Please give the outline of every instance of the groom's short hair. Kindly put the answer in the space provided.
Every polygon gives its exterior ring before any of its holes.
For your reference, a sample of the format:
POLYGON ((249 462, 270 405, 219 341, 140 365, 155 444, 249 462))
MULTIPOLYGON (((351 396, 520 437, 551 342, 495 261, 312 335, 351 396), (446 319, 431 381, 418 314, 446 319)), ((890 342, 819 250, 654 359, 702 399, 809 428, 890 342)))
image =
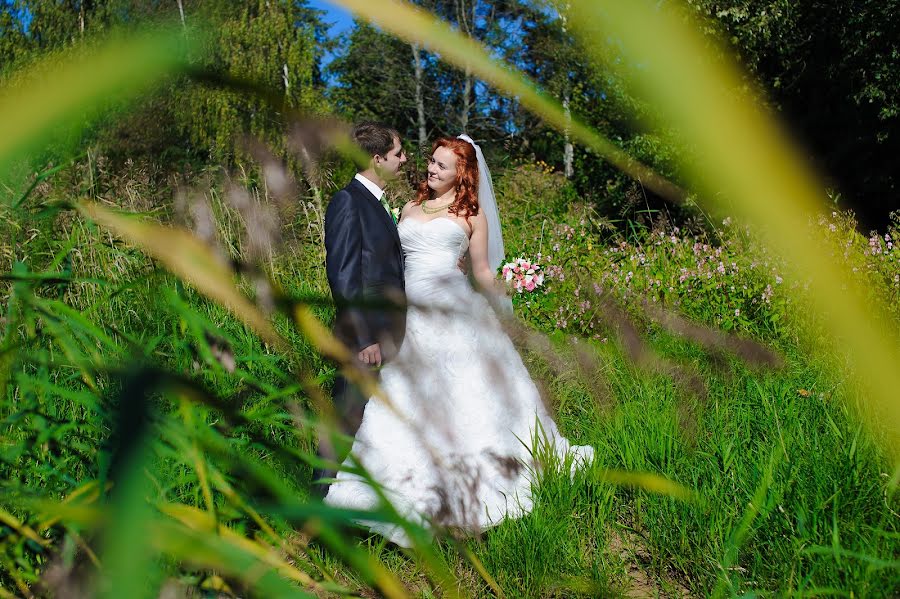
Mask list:
POLYGON ((351 136, 354 142, 363 149, 367 156, 386 156, 393 146, 395 138, 400 139, 399 132, 395 129, 384 124, 372 121, 365 121, 355 125, 351 133, 351 136))

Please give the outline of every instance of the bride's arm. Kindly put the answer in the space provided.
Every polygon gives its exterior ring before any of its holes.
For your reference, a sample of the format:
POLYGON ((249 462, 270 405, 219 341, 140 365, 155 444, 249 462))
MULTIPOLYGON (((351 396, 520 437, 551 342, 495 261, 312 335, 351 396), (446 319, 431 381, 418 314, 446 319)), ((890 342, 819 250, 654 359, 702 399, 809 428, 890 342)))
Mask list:
POLYGON ((499 295, 506 295, 506 286, 497 279, 496 273, 490 268, 488 260, 488 229, 487 220, 482 210, 478 215, 469 220, 472 227, 472 234, 470 238, 469 251, 472 273, 480 289, 499 295))

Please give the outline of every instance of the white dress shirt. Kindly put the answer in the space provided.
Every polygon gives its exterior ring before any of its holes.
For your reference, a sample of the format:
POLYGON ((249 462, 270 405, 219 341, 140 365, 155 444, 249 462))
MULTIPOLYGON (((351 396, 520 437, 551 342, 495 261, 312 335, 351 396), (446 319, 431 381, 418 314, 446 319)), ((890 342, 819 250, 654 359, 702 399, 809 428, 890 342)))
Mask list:
POLYGON ((376 198, 381 203, 384 194, 384 190, 374 183, 359 173, 357 173, 354 178, 363 184, 376 198))

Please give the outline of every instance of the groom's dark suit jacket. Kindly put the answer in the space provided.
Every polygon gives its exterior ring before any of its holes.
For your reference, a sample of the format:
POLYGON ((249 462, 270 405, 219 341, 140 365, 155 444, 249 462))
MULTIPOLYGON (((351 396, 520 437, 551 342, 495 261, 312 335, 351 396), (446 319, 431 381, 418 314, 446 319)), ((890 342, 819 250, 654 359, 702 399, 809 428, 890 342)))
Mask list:
POLYGON ((334 330, 336 336, 352 351, 356 352, 374 343, 380 343, 386 360, 391 358, 402 341, 405 330, 406 315, 404 310, 390 307, 404 294, 403 257, 397 227, 379 200, 358 180, 354 180, 334 195, 327 209, 325 219, 326 270, 328 279, 337 308, 334 330))

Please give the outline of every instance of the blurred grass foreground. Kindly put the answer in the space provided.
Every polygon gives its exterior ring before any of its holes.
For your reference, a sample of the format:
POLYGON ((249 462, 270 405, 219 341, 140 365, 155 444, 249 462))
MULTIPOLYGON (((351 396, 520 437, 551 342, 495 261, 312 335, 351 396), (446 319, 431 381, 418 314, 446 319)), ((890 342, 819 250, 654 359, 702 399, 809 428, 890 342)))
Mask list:
MULTIPOLYGON (((900 502, 897 497, 900 418, 900 269, 897 214, 882 231, 862 234, 853 214, 836 205, 757 93, 681 4, 603 1, 540 5, 540 14, 554 13, 578 43, 587 68, 616 78, 630 96, 655 107, 637 126, 659 132, 676 148, 671 173, 629 154, 599 127, 571 110, 577 88, 552 93, 437 15, 403 2, 341 0, 337 2, 410 49, 439 55, 441 67, 491 87, 626 177, 628 211, 618 220, 584 197, 571 177, 538 160, 498 160, 494 178, 509 256, 539 260, 547 277, 544 291, 514 296, 518 321, 511 332, 565 435, 598 451, 595 466, 574 476, 556 467, 542 472, 532 513, 473 538, 447 531, 433 542, 387 505, 364 515, 325 506, 308 492, 319 427, 328 426, 328 392, 342 354, 326 331, 334 314, 324 273, 323 216, 327 198, 355 172, 342 118, 322 89, 320 33, 305 3, 203 3, 187 15, 157 14, 136 4, 102 4, 104 29, 85 33, 85 12, 50 3, 10 3, 1 14, 32 20, 20 39, 6 36, 16 60, 0 68, 0 230, 2 255, 0 340, 0 597, 381 596, 897 596, 900 592, 900 502), (360 517, 398 522, 420 542, 403 551, 352 526, 360 517), (12 50, 57 34, 66 42, 18 56, 12 50), (184 154, 187 146, 208 148, 204 161, 184 154), (651 209, 647 194, 667 202, 651 209)), ((387 197, 399 207, 411 196, 408 181, 393 181, 387 197)))

